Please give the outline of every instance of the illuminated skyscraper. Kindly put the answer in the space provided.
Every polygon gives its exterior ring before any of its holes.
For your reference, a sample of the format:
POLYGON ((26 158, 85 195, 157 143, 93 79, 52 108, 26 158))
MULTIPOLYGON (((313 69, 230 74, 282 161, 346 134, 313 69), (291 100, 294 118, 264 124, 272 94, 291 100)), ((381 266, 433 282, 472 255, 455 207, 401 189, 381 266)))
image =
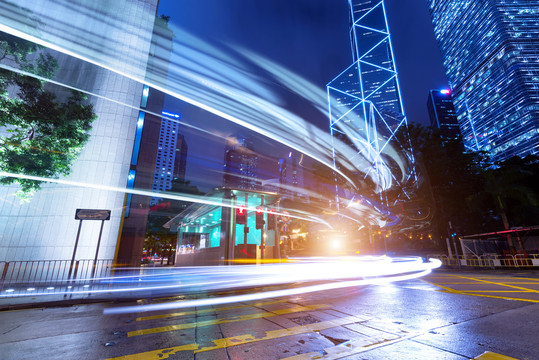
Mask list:
POLYGON ((489 152, 494 160, 503 160, 515 155, 522 156, 539 153, 539 51, 539 0, 481 0, 467 1, 445 0, 428 0, 430 10, 445 69, 452 88, 453 100, 465 147, 473 151, 481 150, 489 152))
POLYGON ((242 136, 230 137, 227 141, 224 158, 224 167, 223 186, 225 187, 248 190, 261 190, 261 181, 259 178, 259 173, 258 164, 259 156, 253 149, 253 141, 242 136))
MULTIPOLYGON (((354 174, 357 180, 361 180, 363 176, 378 177, 377 183, 382 183, 382 190, 386 190, 394 186, 404 187, 415 174, 413 168, 405 169, 414 162, 408 145, 399 143, 396 133, 402 131, 406 131, 407 122, 402 105, 397 74, 383 0, 349 0, 350 18, 350 33, 353 61, 351 65, 327 85, 330 110, 330 132, 336 137, 352 147, 358 154, 349 160, 359 163, 363 161, 369 164, 362 174, 354 174), (385 155, 390 147, 404 157, 399 171, 394 171, 398 167, 385 155)), ((334 156, 339 157, 337 148, 334 156)))
MULTIPOLYGON (((179 114, 163 113, 169 117, 161 119, 161 123, 159 135, 159 139, 155 164, 155 169, 152 186, 152 190, 159 192, 170 190, 172 187, 172 180, 184 181, 186 168, 187 146, 183 135, 179 133, 180 126, 178 122, 169 118, 179 118, 179 114)), ((160 202, 162 198, 153 197, 150 201, 150 207, 160 202)))
POLYGON ((459 127, 453 103, 451 97, 451 91, 447 89, 441 90, 430 90, 427 102, 427 106, 432 127, 438 129, 439 129, 441 138, 446 140, 451 139, 456 139, 459 137, 460 133, 459 127))
POLYGON ((279 182, 281 186, 280 194, 293 200, 299 198, 304 199, 308 198, 304 190, 304 175, 303 154, 298 154, 294 152, 290 151, 285 159, 279 159, 279 182))

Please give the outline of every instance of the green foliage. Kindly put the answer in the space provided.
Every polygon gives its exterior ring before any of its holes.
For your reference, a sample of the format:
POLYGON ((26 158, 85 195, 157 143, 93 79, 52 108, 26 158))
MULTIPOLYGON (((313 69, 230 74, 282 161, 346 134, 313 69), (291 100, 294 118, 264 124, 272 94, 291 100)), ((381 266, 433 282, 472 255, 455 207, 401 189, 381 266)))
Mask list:
POLYGON ((514 158, 495 164, 490 163, 486 153, 464 151, 461 141, 455 140, 442 142, 439 134, 436 130, 418 125, 410 125, 410 139, 413 145, 416 159, 423 170, 423 175, 429 180, 423 185, 429 187, 432 192, 434 212, 432 223, 434 232, 442 239, 448 236, 449 221, 458 235, 478 233, 500 230, 507 226, 527 226, 536 225, 539 214, 539 157, 530 156, 524 159, 514 158), (508 224, 504 219, 508 219, 508 224))
MULTIPOLYGON (((59 101, 55 93, 49 90, 53 87, 45 87, 45 82, 37 78, 23 75, 17 72, 0 69, 0 171, 17 174, 53 178, 68 175, 74 161, 89 138, 88 133, 95 118, 92 105, 86 104, 86 97, 78 92, 74 92, 64 101, 59 101)), ((48 54, 39 53, 39 46, 3 33, 0 36, 0 59, 24 71, 46 78, 52 77, 57 67, 57 61, 48 54)), ((24 200, 40 188, 40 181, 22 178, 0 177, 0 184, 6 185, 16 182, 20 185, 19 197, 24 200)))

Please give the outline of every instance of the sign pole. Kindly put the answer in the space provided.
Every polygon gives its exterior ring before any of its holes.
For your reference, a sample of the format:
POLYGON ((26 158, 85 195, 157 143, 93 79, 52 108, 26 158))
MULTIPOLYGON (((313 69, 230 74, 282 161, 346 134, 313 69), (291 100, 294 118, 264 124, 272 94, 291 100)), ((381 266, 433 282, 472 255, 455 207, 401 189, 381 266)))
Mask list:
POLYGON ((76 238, 76 243, 75 241, 74 249, 70 265, 70 267, 67 280, 69 281, 71 278, 76 252, 78 245, 81 230, 82 222, 84 220, 80 219, 78 230, 76 238))
POLYGON ((97 264, 98 254, 99 251, 102 234, 103 229, 105 220, 102 220, 102 221, 99 234, 97 246, 95 255, 93 267, 91 275, 91 279, 93 279, 95 272, 97 264))

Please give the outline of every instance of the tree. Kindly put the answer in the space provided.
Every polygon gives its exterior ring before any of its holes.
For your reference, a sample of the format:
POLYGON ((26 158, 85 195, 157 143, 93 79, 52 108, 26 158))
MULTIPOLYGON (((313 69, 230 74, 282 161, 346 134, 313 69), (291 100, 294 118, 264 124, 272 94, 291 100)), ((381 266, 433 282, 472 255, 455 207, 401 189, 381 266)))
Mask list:
MULTIPOLYGON (((175 248, 177 240, 177 233, 171 233, 169 229, 164 228, 163 225, 187 208, 192 202, 178 200, 165 199, 157 205, 151 207, 147 222, 144 248, 147 250, 155 249, 153 251, 159 253, 157 254, 169 258, 172 254, 171 248, 175 248)), ((196 195, 200 196, 204 194, 196 186, 190 185, 190 181, 181 179, 174 179, 171 184, 171 188, 168 193, 196 195)))
MULTIPOLYGON (((523 159, 515 156, 502 162, 497 163, 483 171, 484 185, 481 190, 473 196, 474 203, 488 210, 494 227, 502 226, 506 230, 513 226, 531 226, 536 225, 539 212, 539 195, 537 191, 537 181, 539 174, 539 160, 537 156, 530 155, 523 159)), ((512 253, 516 251, 512 237, 508 232, 507 237, 509 248, 512 253)), ((523 244, 519 241, 519 245, 523 249, 523 244)))
MULTIPOLYGON (((57 61, 49 54, 43 53, 40 46, 4 33, 0 33, 0 61, 13 67, 15 71, 0 69, 0 171, 17 174, 53 178, 69 175, 73 163, 88 140, 92 122, 96 119, 92 105, 86 103, 86 98, 84 94, 74 91, 63 101, 58 100, 56 90, 43 79, 51 78, 57 68, 57 61), (24 71, 36 76, 23 75, 24 71)), ((17 194, 21 199, 27 199, 36 191, 40 189, 41 181, 5 176, 0 178, 0 184, 6 185, 16 182, 21 186, 17 194)))
POLYGON ((424 193, 431 192, 433 201, 432 229, 437 239, 442 240, 449 235, 449 221, 458 234, 473 233, 481 230, 484 226, 484 210, 472 205, 470 200, 483 188, 483 179, 482 174, 486 157, 484 153, 466 152, 459 140, 442 140, 437 130, 419 125, 409 125, 409 134, 416 160, 423 170, 422 176, 429 180, 424 182, 424 186, 430 187, 429 191, 425 188, 424 193))

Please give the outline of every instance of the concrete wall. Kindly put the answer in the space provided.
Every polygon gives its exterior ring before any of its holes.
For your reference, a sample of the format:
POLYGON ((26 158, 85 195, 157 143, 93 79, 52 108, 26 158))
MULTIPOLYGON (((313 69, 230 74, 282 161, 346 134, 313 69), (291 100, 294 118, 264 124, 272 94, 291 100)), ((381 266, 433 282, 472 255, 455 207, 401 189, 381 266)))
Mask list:
MULTIPOLYGON (((74 217, 76 208, 107 209, 112 211, 111 220, 105 222, 100 249, 99 258, 110 259, 114 257, 120 225, 125 194, 121 192, 104 190, 103 186, 125 188, 129 169, 138 114, 138 110, 121 104, 139 107, 142 93, 142 84, 107 70, 58 53, 53 53, 59 60, 60 67, 56 75, 58 81, 77 88, 84 89, 102 96, 90 98, 98 117, 94 123, 89 142, 72 168, 72 174, 64 180, 89 184, 85 187, 51 183, 44 184, 41 190, 27 203, 21 203, 14 194, 18 186, 0 186, 0 261, 59 259, 71 259, 79 222, 74 217)), ((103 48, 116 47, 118 61, 148 53, 153 23, 148 20, 155 16, 157 0, 136 0, 128 3, 123 19, 132 23, 133 33, 110 32, 103 40, 103 48)), ((83 221, 76 259, 88 259, 94 257, 101 221, 83 221)))

